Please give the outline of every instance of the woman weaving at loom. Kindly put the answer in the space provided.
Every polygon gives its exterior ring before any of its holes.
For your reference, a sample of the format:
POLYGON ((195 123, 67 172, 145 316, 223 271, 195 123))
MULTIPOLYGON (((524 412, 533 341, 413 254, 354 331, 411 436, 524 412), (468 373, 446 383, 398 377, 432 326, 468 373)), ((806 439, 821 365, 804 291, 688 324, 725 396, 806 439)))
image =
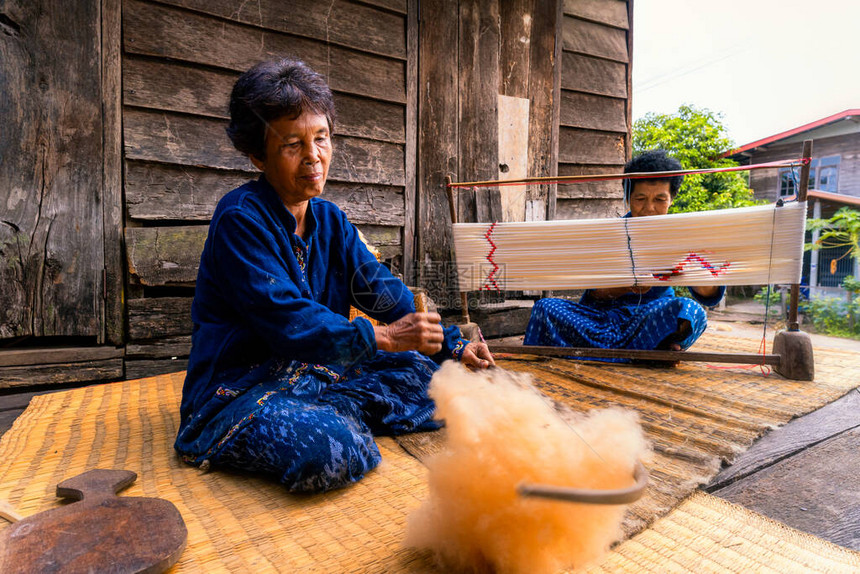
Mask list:
POLYGON ((332 94, 322 77, 300 62, 284 60, 259 64, 238 78, 231 95, 229 135, 235 147, 250 158, 263 175, 225 195, 215 210, 201 258, 193 307, 193 344, 183 392, 180 430, 174 447, 190 465, 225 467, 275 475, 292 491, 323 491, 355 482, 382 460, 372 434, 397 434, 437 428, 427 387, 438 363, 453 357, 474 368, 485 368, 495 363, 485 344, 463 340, 456 326, 443 330, 436 313, 416 313, 411 292, 368 252, 355 228, 337 206, 317 197, 323 192, 333 151, 331 137, 335 116, 332 94), (388 326, 374 326, 365 318, 347 319, 352 304, 388 326))
MULTIPOLYGON (((523 345, 574 347, 679 350, 687 349, 701 336, 707 325, 707 317, 702 305, 714 306, 722 299, 726 287, 708 286, 688 287, 695 300, 684 297, 676 297, 672 287, 633 286, 586 290, 579 302, 556 299, 540 299, 534 306, 526 332, 523 345)), ((631 210, 623 217, 637 217, 667 214, 672 202, 682 183, 683 175, 662 178, 624 180, 625 200, 631 210)), ((683 169, 681 164, 661 150, 653 150, 637 156, 625 165, 624 173, 675 171, 683 169)))

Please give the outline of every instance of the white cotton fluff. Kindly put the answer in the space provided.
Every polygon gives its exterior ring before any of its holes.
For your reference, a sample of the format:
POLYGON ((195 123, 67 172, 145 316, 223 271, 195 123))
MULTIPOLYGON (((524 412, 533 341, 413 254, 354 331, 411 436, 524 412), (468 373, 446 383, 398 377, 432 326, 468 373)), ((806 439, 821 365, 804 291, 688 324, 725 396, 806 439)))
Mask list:
POLYGON ((500 370, 472 373, 454 361, 445 363, 432 378, 429 395, 437 402, 437 418, 446 420, 447 438, 443 451, 427 460, 429 475, 429 498, 409 516, 406 540, 407 546, 431 549, 447 570, 538 574, 555 572, 562 568, 579 566, 601 555, 620 537, 624 506, 578 504, 519 496, 515 488, 522 482, 597 489, 623 488, 632 485, 635 462, 650 454, 636 414, 618 409, 599 410, 583 415, 567 413, 563 420, 550 401, 533 389, 529 377, 500 370))

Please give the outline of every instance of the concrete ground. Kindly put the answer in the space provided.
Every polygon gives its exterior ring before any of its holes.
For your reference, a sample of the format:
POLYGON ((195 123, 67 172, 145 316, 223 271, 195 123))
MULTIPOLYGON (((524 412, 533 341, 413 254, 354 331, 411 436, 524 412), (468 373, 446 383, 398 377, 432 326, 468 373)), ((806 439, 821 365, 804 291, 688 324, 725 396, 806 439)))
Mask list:
MULTIPOLYGON (((727 500, 741 505, 788 525, 846 547, 860 551, 860 422, 860 391, 855 389, 840 399, 767 434, 718 475, 705 490, 727 500)), ((764 307, 755 303, 730 307, 721 313, 713 313, 709 321, 709 329, 721 334, 749 338, 761 338, 764 307), (758 316, 759 325, 751 323, 747 313, 758 316)), ((860 352, 860 341, 812 334, 813 349, 830 348, 860 352)), ((845 376, 855 378, 860 384, 860 373, 846 371, 845 376)), ((774 329, 768 326, 768 341, 772 340, 774 329)))

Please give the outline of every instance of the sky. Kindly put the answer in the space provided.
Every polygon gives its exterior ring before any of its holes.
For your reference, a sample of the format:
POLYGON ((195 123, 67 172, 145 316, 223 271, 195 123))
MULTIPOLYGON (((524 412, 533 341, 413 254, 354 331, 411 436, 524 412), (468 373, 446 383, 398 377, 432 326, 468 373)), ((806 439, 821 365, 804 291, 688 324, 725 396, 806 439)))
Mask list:
POLYGON ((851 108, 860 108, 860 0, 724 0, 717 2, 694 0, 636 0, 634 4, 633 61, 633 115, 634 121, 649 112, 674 113, 682 103, 720 113, 729 135, 737 147, 851 108))

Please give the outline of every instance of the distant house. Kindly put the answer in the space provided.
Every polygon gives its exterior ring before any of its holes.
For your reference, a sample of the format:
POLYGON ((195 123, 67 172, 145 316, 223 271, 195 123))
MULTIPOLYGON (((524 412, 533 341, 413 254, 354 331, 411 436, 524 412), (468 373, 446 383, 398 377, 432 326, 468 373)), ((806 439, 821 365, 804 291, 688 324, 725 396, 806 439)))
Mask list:
MULTIPOLYGON (((726 155, 744 165, 799 157, 803 140, 813 139, 813 153, 808 185, 809 217, 828 218, 845 205, 860 210, 860 109, 850 109, 745 145, 726 155)), ((806 253, 804 260, 803 283, 809 286, 811 294, 841 294, 840 285, 847 275, 860 276, 860 262, 847 255, 847 248, 831 248, 806 253)), ((778 171, 766 170, 750 172, 749 184, 758 199, 775 201, 779 198, 795 196, 798 184, 799 170, 785 168, 778 171)), ((817 234, 808 236, 808 241, 817 240, 817 234)))

